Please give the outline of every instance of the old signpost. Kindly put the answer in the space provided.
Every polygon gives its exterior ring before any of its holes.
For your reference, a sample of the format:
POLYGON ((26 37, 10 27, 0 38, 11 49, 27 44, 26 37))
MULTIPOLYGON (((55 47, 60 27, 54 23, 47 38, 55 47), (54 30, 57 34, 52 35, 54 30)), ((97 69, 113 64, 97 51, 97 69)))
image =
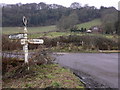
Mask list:
POLYGON ((28 46, 29 42, 31 44, 42 44, 45 42, 41 39, 28 39, 27 35, 28 36, 27 32, 28 34, 27 27, 27 20, 25 16, 23 16, 24 32, 24 33, 19 34, 9 35, 9 38, 12 39, 21 39, 21 45, 23 45, 24 57, 24 61, 27 65, 28 63, 28 46))

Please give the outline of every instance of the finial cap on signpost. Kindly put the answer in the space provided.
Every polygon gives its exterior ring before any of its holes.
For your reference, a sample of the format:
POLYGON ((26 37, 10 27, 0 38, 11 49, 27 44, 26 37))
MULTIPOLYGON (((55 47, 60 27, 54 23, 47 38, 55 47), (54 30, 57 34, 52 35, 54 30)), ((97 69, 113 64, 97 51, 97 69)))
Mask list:
POLYGON ((24 15, 23 17, 23 22, 26 27, 27 24, 27 19, 24 15))

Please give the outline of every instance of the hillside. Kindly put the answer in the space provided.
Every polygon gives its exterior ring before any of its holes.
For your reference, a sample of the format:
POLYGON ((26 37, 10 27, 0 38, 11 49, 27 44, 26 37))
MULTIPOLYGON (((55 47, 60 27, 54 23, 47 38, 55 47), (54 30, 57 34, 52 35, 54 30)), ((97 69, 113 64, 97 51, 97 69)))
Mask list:
POLYGON ((80 28, 83 28, 81 27, 88 29, 93 26, 100 25, 101 25, 101 20, 99 19, 94 19, 94 20, 80 24, 76 25, 80 28))

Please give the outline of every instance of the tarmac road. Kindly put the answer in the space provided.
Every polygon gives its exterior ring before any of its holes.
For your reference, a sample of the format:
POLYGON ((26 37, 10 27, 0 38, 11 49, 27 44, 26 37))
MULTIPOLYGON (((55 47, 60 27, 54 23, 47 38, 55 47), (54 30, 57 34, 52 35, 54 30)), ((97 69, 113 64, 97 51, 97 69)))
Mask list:
MULTIPOLYGON (((87 74, 91 76, 93 80, 90 80, 90 82, 97 81, 98 83, 102 83, 104 86, 107 85, 111 88, 118 88, 118 54, 116 53, 107 53, 109 54, 101 53, 63 53, 65 54, 61 54, 57 55, 56 60, 56 62, 65 67, 72 68, 70 69, 77 70, 77 72, 82 72, 87 74)), ((85 77, 84 74, 83 77, 85 77)), ((81 75, 83 74, 78 74, 81 75)), ((101 86, 96 86, 99 87, 101 86)))

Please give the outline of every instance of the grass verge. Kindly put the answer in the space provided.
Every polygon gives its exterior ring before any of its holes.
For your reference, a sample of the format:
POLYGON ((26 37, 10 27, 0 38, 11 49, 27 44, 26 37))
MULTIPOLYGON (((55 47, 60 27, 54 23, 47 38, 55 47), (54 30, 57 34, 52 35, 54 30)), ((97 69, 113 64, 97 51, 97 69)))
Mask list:
POLYGON ((26 75, 25 77, 21 78, 15 78, 7 79, 3 81, 3 88, 46 88, 50 87, 55 88, 82 88, 84 90, 84 86, 83 85, 75 75, 70 72, 70 70, 66 69, 65 69, 61 67, 56 64, 49 64, 45 65, 38 65, 30 67, 30 72, 31 70, 36 72, 34 72, 34 75, 26 75))

